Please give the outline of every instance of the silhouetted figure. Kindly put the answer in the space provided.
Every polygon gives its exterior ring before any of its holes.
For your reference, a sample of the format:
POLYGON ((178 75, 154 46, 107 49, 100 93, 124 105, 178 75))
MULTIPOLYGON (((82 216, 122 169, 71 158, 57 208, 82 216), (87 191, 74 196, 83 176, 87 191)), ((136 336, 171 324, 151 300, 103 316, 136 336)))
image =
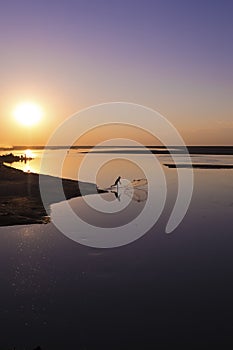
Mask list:
POLYGON ((110 186, 112 187, 117 186, 117 190, 118 188, 118 183, 122 183, 120 182, 121 176, 119 176, 116 180, 114 184, 110 186))

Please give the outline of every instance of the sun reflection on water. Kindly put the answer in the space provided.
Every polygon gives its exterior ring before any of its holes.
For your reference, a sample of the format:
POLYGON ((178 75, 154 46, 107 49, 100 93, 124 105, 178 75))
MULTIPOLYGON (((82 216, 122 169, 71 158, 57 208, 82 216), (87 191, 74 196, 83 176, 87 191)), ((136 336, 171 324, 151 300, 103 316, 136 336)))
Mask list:
POLYGON ((28 158, 35 158, 35 154, 29 149, 28 149, 26 150, 25 151, 25 156, 28 158))

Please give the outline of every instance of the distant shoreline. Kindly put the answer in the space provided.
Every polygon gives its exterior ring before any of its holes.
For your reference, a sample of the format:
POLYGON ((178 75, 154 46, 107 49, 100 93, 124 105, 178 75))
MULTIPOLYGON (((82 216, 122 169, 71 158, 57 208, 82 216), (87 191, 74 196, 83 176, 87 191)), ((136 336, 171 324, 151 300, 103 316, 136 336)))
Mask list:
MULTIPOLYGON (((92 153, 100 153, 105 154, 103 153, 112 154, 116 153, 127 154, 148 154, 149 151, 153 154, 160 154, 164 155, 168 154, 179 155, 186 154, 186 150, 182 147, 167 147, 167 148, 163 146, 159 147, 151 147, 147 146, 146 149, 139 147, 124 147, 125 149, 121 150, 117 150, 113 148, 122 148, 120 147, 105 147, 107 148, 111 148, 110 150, 106 150, 99 148, 95 149, 92 153), (133 149, 127 149, 128 148, 135 148, 133 149)), ((233 155, 233 146, 222 146, 218 147, 212 146, 187 146, 187 149, 190 155, 233 155)), ((84 150, 80 153, 87 153, 89 152, 84 150)))
MULTIPOLYGON (((4 147, 0 148, 1 151, 18 151, 27 149, 36 150, 41 150, 45 149, 52 150, 66 149, 79 150, 83 150, 85 151, 81 153, 88 153, 85 150, 95 148, 97 151, 95 150, 96 153, 114 153, 117 151, 114 149, 125 149, 119 152, 128 153, 127 149, 135 149, 135 151, 130 151, 136 153, 137 151, 141 153, 144 152, 149 152, 140 146, 130 146, 126 145, 118 146, 104 146, 82 145, 78 146, 70 146, 72 147, 66 146, 16 146, 5 148, 4 147), (110 151, 104 151, 108 149, 110 151)), ((188 150, 190 154, 194 154, 199 155, 203 154, 210 155, 233 155, 233 146, 187 146, 187 150, 188 150)), ((169 146, 167 147, 159 145, 160 146, 152 145, 143 146, 155 154, 184 154, 184 148, 179 146, 169 146)))
POLYGON ((195 164, 162 164, 165 166, 169 168, 189 168, 206 169, 233 169, 233 165, 227 165, 229 164, 224 165, 218 164, 197 164, 193 163, 195 164))

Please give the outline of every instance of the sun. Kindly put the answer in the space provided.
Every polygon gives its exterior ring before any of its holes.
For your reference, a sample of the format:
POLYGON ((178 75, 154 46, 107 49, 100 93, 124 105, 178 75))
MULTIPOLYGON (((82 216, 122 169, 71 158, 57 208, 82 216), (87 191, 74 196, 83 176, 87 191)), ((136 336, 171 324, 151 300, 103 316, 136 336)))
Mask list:
POLYGON ((27 102, 19 104, 15 109, 14 112, 14 116, 17 121, 22 125, 27 126, 33 126, 37 124, 41 119, 43 115, 43 113, 42 108, 38 105, 34 103, 28 102, 27 102))

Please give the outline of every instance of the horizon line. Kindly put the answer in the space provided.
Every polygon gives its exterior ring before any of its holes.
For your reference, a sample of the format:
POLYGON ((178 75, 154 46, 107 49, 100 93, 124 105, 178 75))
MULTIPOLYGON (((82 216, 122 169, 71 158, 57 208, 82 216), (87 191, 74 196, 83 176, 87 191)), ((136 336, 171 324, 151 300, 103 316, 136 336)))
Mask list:
MULTIPOLYGON (((144 148, 142 147, 151 148, 184 148, 184 146, 170 145, 167 146, 163 145, 144 145, 140 146, 120 145, 99 146, 97 145, 73 145, 75 146, 61 145, 48 146, 40 145, 16 145, 12 146, 0 147, 0 150, 5 151, 15 150, 32 149, 69 149, 90 148, 144 148)), ((233 146, 233 145, 186 145, 187 148, 232 148, 233 146)))

